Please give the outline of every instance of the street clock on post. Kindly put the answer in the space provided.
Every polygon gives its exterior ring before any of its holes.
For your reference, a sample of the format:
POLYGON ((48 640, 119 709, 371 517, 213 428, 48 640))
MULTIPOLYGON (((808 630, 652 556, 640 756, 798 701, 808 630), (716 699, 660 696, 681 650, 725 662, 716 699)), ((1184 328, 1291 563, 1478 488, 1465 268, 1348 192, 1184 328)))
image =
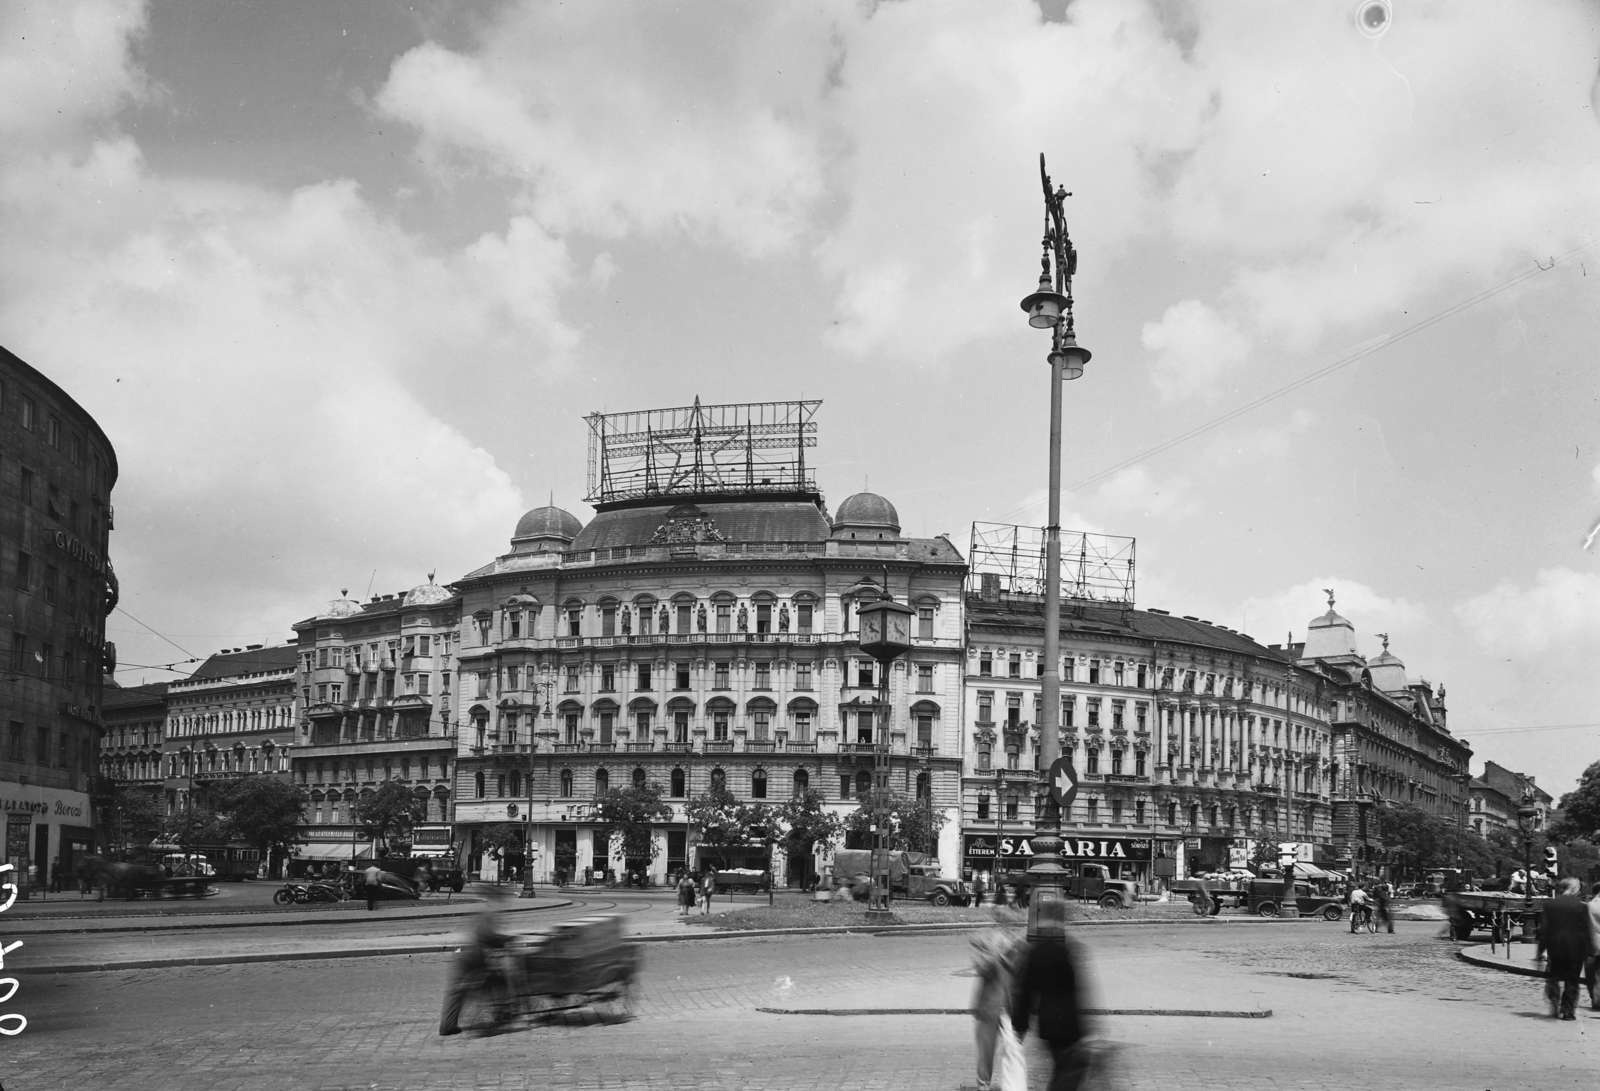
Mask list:
POLYGON ((901 656, 911 649, 911 620, 915 612, 909 607, 885 597, 872 603, 861 605, 857 611, 859 626, 859 645, 862 652, 881 662, 888 663, 901 656))

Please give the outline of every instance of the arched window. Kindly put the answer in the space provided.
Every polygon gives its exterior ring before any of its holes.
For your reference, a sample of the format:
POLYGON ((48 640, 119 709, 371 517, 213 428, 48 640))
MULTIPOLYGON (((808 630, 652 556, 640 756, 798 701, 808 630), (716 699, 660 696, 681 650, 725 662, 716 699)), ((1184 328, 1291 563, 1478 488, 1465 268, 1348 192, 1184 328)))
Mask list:
POLYGON ((926 802, 931 800, 931 781, 929 773, 924 771, 919 773, 916 779, 916 799, 926 802))
POLYGON ((638 789, 644 787, 646 783, 646 774, 642 767, 637 767, 633 770, 632 777, 632 783, 634 788, 638 789))
POLYGON ((670 795, 675 798, 683 798, 686 793, 686 781, 684 769, 676 768, 671 771, 670 782, 670 795))
POLYGON ((560 796, 567 799, 573 795, 573 775, 571 769, 563 769, 560 774, 560 796))
POLYGON ((713 792, 726 791, 726 775, 723 769, 717 768, 712 771, 711 776, 711 786, 713 792))
POLYGON ((809 787, 809 776, 808 771, 802 768, 795 771, 793 775, 793 792, 795 796, 799 796, 805 793, 809 787))
POLYGON ((752 774, 751 797, 757 799, 765 799, 767 795, 767 776, 764 770, 757 769, 752 774))
POLYGON ((609 774, 607 770, 602 768, 595 771, 595 794, 597 797, 609 790, 609 774))

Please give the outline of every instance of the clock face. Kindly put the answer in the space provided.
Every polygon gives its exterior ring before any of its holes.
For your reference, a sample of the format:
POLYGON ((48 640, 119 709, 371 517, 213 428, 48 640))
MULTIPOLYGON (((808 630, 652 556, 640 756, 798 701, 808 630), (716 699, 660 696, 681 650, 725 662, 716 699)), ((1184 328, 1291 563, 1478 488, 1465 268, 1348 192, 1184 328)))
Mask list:
POLYGON ((889 617, 889 637, 893 642, 905 643, 909 641, 909 619, 904 615, 894 614, 889 617))

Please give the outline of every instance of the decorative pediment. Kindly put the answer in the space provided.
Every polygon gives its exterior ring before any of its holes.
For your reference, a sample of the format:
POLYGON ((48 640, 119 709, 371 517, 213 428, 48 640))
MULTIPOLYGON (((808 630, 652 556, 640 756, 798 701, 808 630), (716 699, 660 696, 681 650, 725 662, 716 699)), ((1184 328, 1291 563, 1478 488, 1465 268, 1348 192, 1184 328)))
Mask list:
POLYGON ((651 539, 651 544, 689 544, 705 542, 722 542, 726 540, 716 527, 715 520, 705 515, 694 505, 681 505, 671 511, 664 523, 657 527, 651 539))

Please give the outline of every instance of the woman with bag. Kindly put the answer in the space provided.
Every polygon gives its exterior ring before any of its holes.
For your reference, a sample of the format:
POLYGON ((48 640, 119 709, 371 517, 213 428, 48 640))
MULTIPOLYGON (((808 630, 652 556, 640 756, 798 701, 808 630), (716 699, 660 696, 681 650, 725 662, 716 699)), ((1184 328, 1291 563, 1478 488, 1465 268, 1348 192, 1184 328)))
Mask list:
POLYGON ((1010 1091, 997 1069, 996 1058, 1006 1059, 1005 1049, 1015 1049, 1020 1060, 1020 1045, 1013 1034, 1006 1034, 1008 1005, 1013 983, 1015 964, 1020 954, 1025 953, 1025 945, 1001 929, 992 929, 971 938, 973 964, 976 981, 970 1009, 973 1015, 977 1051, 976 1072, 978 1091, 1010 1091), (1002 1037, 1010 1037, 1009 1045, 1002 1045, 1002 1037))
POLYGON ((687 918, 696 900, 696 891, 694 882, 686 871, 680 875, 677 887, 677 891, 681 917, 687 918))

